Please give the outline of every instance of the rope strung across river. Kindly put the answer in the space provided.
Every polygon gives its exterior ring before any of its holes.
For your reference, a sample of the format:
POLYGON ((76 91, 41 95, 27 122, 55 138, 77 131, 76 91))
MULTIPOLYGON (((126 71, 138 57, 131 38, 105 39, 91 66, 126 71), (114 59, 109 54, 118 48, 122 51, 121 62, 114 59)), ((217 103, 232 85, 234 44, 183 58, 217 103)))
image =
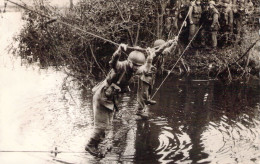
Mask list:
POLYGON ((76 152, 72 151, 60 151, 56 148, 58 147, 55 147, 55 150, 47 151, 31 150, 0 150, 1 153, 50 153, 55 155, 56 158, 57 154, 63 153, 74 154, 88 154, 88 153, 84 151, 85 152, 80 151, 76 152))

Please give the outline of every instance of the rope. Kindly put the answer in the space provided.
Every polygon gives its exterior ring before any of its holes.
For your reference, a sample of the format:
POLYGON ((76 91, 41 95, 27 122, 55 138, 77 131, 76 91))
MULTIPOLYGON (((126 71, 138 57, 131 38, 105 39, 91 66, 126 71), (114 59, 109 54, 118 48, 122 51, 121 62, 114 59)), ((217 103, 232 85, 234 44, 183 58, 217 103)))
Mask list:
POLYGON ((184 27, 184 22, 185 24, 186 20, 188 17, 191 10, 188 10, 188 12, 185 18, 179 31, 177 35, 177 37, 178 39, 181 32, 183 27, 184 27))
POLYGON ((259 40, 260 42, 260 39, 258 39, 254 42, 252 43, 254 44, 250 45, 250 47, 245 51, 247 52, 243 52, 245 53, 234 62, 228 65, 236 64, 234 63, 236 63, 240 60, 245 56, 246 56, 249 51, 256 45, 259 40))
MULTIPOLYGON (((57 19, 55 21, 58 23, 62 24, 75 29, 87 34, 96 38, 98 38, 105 41, 106 42, 108 42, 117 46, 121 45, 115 42, 100 36, 87 31, 80 28, 72 25, 70 24, 57 19)), ((5 0, 20 7, 26 10, 28 10, 37 14, 43 17, 53 20, 53 18, 51 18, 51 17, 39 12, 28 8, 22 5, 17 3, 10 0, 5 0)), ((134 47, 128 46, 127 48, 131 50, 135 50, 143 52, 145 52, 147 51, 143 48, 138 47, 134 47)))
MULTIPOLYGON (((177 39, 177 43, 178 41, 179 35, 180 35, 182 30, 184 26, 185 21, 186 23, 186 19, 187 19, 190 12, 190 10, 189 10, 185 18, 179 31, 176 37, 177 39)), ((156 46, 158 47, 153 47, 156 49, 160 47, 161 46, 156 46)), ((173 53, 176 49, 176 46, 173 51, 173 53)))
POLYGON ((87 153, 86 151, 80 152, 82 151, 77 152, 69 151, 56 151, 58 150, 50 151, 46 151, 30 150, 26 151, 28 150, 0 150, 1 153, 49 153, 53 154, 68 153, 73 153, 77 154, 76 153, 78 154, 83 153, 81 154, 85 153, 83 154, 87 153))
MULTIPOLYGON (((202 24, 199 29, 197 31, 193 37, 190 41, 189 44, 188 44, 183 52, 174 65, 171 70, 170 70, 165 78, 161 83, 155 92, 152 96, 151 99, 152 99, 161 87, 172 71, 177 64, 184 54, 184 53, 187 49, 188 47, 191 43, 195 37, 202 26, 202 24)), ((178 42, 179 39, 178 39, 184 26, 184 24, 186 21, 188 17, 191 10, 188 10, 188 12, 185 18, 179 31, 177 35, 177 44, 178 42)), ((177 46, 175 46, 174 50, 171 52, 174 52, 175 51, 177 46)))
POLYGON ((191 43, 194 39, 198 33, 202 26, 203 25, 201 25, 198 30, 197 30, 195 34, 192 38, 189 43, 184 50, 180 56, 177 60, 173 67, 171 69, 168 73, 167 75, 161 83, 155 92, 152 96, 151 99, 153 99, 153 98, 161 87, 168 77, 175 67, 186 51, 190 45, 191 43))

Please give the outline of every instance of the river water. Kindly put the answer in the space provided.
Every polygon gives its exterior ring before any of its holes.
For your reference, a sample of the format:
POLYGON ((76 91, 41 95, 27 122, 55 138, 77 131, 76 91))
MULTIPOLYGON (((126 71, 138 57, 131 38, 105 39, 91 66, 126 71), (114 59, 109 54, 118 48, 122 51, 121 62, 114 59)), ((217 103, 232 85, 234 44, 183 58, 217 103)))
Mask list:
MULTIPOLYGON (((240 84, 225 87, 221 82, 214 80, 205 80, 190 78, 182 78, 170 77, 155 96, 157 104, 149 108, 150 120, 140 120, 134 113, 136 102, 136 96, 134 92, 122 96, 120 110, 113 123, 114 142, 112 150, 102 159, 95 158, 84 151, 84 147, 88 140, 93 129, 93 117, 91 100, 92 96, 89 88, 84 88, 69 80, 65 83, 66 75, 52 68, 40 69, 37 64, 29 65, 22 65, 20 58, 8 54, 6 48, 12 41, 12 36, 22 28, 22 22, 20 18, 20 13, 4 13, 0 19, 0 103, 0 164, 30 163, 34 164, 57 163, 147 163, 208 163, 231 164, 235 163, 248 164, 260 164, 260 81, 252 81, 248 85, 240 84), (57 154, 51 153, 56 147, 61 152, 57 154)), ((163 79, 157 79, 156 87, 163 79)))

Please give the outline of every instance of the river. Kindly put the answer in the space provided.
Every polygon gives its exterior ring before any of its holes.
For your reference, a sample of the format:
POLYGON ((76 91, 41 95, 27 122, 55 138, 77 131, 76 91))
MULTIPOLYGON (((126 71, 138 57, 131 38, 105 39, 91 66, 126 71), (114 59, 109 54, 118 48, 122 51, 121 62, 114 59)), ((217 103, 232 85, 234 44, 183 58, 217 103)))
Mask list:
MULTIPOLYGON (((136 102, 136 96, 134 91, 124 95, 121 100, 120 110, 113 123, 114 142, 112 150, 103 159, 95 158, 84 151, 84 147, 88 140, 93 129, 92 96, 90 89, 79 86, 72 81, 63 82, 67 76, 53 68, 42 69, 36 64, 28 65, 22 64, 21 59, 8 53, 7 48, 12 42, 12 36, 21 29, 23 23, 19 12, 11 12, 0 15, 0 56, 0 164, 30 163, 35 164, 63 163, 67 164, 74 163, 175 163, 183 164, 188 163, 251 164, 260 164, 260 82, 255 80, 246 85, 241 83, 227 86, 216 80, 207 80, 184 77, 169 77, 163 86, 158 92, 155 97, 157 104, 149 108, 150 120, 140 120, 134 113, 136 102), (58 153, 50 153, 56 149, 58 153)), ((156 87, 163 80, 157 79, 156 87)))

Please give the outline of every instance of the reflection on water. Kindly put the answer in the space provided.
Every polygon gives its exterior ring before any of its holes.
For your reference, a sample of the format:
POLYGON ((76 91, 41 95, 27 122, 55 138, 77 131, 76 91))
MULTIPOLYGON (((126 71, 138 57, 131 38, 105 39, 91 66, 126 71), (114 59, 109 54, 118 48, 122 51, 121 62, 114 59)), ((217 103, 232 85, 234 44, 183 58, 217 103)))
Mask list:
POLYGON ((259 91, 260 87, 258 82, 253 82, 247 86, 240 84, 227 87, 216 81, 195 81, 188 79, 178 80, 172 77, 157 96, 159 100, 157 105, 153 107, 154 117, 161 117, 152 121, 151 126, 159 126, 160 130, 158 137, 159 143, 155 152, 158 156, 161 154, 160 158, 165 163, 171 162, 178 163, 257 163, 260 159, 260 151, 259 108, 259 91), (176 145, 177 149, 174 148, 176 145))
MULTIPOLYGON (((7 13, 0 23, 1 32, 0 39, 5 45, 1 44, 0 71, 0 150, 11 151, 46 151, 44 152, 18 152, 8 153, 0 152, 0 163, 7 164, 20 162, 31 163, 151 163, 245 163, 260 163, 260 86, 257 80, 248 85, 238 84, 227 87, 216 81, 202 81, 182 78, 170 77, 159 91, 155 97, 158 103, 150 108, 151 120, 140 120, 134 113, 136 102, 136 97, 134 93, 126 94, 122 97, 120 106, 121 110, 117 115, 113 124, 113 133, 114 137, 112 150, 108 153, 104 159, 98 159, 86 153, 84 147, 88 140, 93 129, 93 119, 91 99, 92 95, 89 89, 84 90, 68 80, 64 84, 65 75, 50 68, 48 70, 40 69, 37 64, 29 67, 21 66, 20 59, 7 55, 5 48, 14 32, 18 30, 22 23, 19 18, 20 13, 7 13), (61 153, 56 156, 50 153, 56 146, 61 153), (18 19, 6 19, 10 17, 18 19)), ((104 149, 108 141, 103 141, 104 149)))

